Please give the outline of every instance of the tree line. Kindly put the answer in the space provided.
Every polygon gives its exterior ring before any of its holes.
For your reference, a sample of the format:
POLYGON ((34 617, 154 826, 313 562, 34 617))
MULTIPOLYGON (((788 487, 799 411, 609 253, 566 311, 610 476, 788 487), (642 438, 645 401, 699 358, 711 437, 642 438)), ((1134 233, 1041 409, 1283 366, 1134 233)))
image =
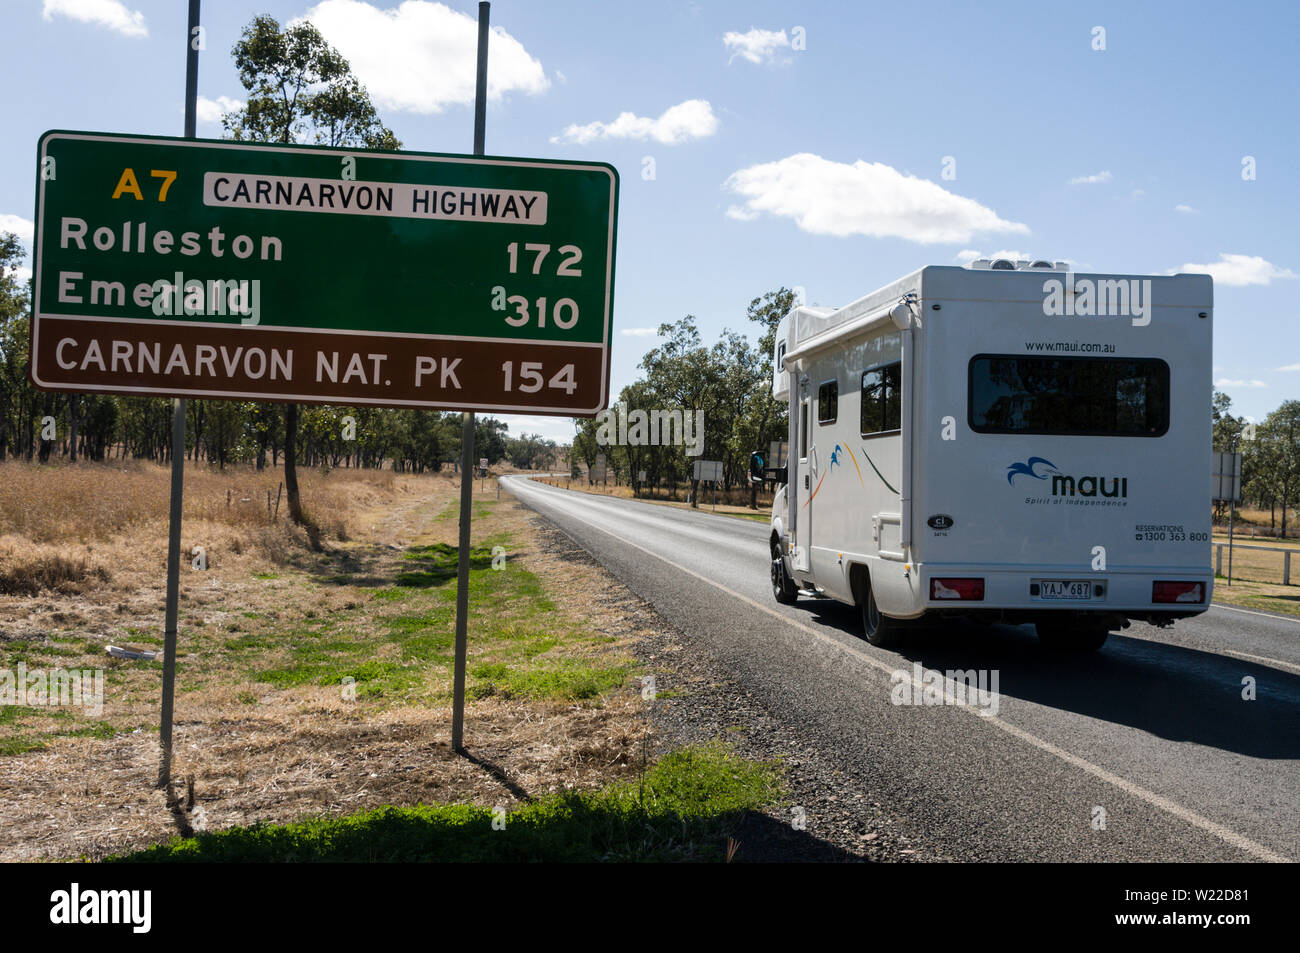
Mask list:
MULTIPOLYGON (((1253 423, 1230 413, 1231 399, 1225 393, 1215 392, 1213 399, 1213 434, 1214 450, 1220 452, 1236 451, 1242 453, 1242 501, 1270 512, 1270 528, 1279 528, 1279 510, 1281 536, 1288 534, 1288 511, 1294 507, 1300 494, 1300 400, 1285 401, 1261 422, 1253 423)), ((1216 502, 1215 519, 1224 519, 1227 515, 1227 502, 1216 502)))
POLYGON ((620 480, 635 483, 640 492, 639 472, 644 470, 649 486, 692 484, 693 460, 712 460, 722 462, 722 487, 749 486, 751 506, 755 505, 757 488, 747 481, 750 453, 787 438, 787 405, 771 397, 772 361, 778 321, 795 306, 795 293, 784 287, 751 300, 746 311, 747 322, 758 327, 757 345, 740 333, 725 329, 716 343, 706 346, 692 314, 658 327, 661 344, 648 352, 640 363, 641 377, 621 390, 608 418, 576 419, 570 464, 585 463, 589 471, 603 453, 608 471, 620 480), (702 412, 702 433, 691 432, 693 447, 673 429, 669 443, 660 428, 658 444, 636 440, 610 442, 610 421, 639 412, 646 414, 680 411, 690 418, 692 429, 697 412, 702 412))

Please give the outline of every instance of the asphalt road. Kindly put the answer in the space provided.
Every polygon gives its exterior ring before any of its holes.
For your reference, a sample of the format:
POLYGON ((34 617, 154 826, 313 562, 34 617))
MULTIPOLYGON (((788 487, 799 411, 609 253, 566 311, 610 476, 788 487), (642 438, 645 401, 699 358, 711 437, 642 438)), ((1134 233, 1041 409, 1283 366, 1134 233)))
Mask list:
POLYGON ((512 476, 502 486, 558 526, 750 690, 777 719, 794 724, 843 770, 846 785, 871 794, 956 859, 1083 861, 1284 861, 1300 859, 1300 621, 1220 607, 1164 630, 1135 623, 1093 656, 1054 656, 1041 650, 1031 628, 947 622, 913 635, 901 651, 878 649, 863 640, 856 610, 829 600, 802 599, 793 608, 776 604, 769 589, 766 523, 557 489, 512 476), (930 670, 982 669, 999 674, 995 715, 974 706, 893 704, 891 673, 913 671, 914 662, 930 670), (1242 699, 1246 677, 1254 679, 1256 700, 1242 699))

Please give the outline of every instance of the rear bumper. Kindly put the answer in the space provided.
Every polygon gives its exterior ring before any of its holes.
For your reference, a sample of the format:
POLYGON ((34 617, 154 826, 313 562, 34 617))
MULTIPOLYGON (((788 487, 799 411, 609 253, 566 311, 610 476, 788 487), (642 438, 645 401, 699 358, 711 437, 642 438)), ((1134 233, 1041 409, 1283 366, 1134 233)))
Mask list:
POLYGON ((1079 571, 1075 568, 1047 567, 1014 567, 961 564, 925 564, 918 567, 926 610, 950 610, 967 614, 987 610, 1025 617, 1059 611, 1083 612, 1139 618, 1157 617, 1179 618, 1204 612, 1210 607, 1213 592, 1213 574, 1208 566, 1201 570, 1173 567, 1124 568, 1104 571, 1079 571), (983 600, 932 598, 931 580, 936 578, 983 578, 983 600), (1203 599, 1199 602, 1154 602, 1153 583, 1168 581, 1203 583, 1203 599), (1048 598, 1043 582, 1088 582, 1089 598, 1048 598))

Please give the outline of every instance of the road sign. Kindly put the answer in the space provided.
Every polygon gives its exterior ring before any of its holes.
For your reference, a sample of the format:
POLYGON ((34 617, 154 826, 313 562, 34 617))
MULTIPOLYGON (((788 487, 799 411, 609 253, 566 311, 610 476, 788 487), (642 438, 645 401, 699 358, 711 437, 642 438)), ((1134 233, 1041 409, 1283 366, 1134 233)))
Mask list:
POLYGON ((591 416, 607 405, 618 180, 609 164, 340 149, 53 131, 39 139, 32 332, 32 382, 44 389, 591 416))
POLYGON ((479 463, 480 470, 481 469, 487 470, 489 463, 487 458, 480 458, 479 463))
POLYGON ((638 471, 638 478, 637 476, 638 483, 645 483, 647 478, 647 471, 643 469, 638 471))
POLYGON ((1212 499, 1216 501, 1241 502, 1242 453, 1215 452, 1212 479, 1212 499))
POLYGON ((769 445, 769 450, 766 465, 769 468, 779 468, 787 466, 788 456, 788 441, 772 441, 769 445))
POLYGON ((696 460, 693 465, 693 479, 699 481, 722 481, 723 465, 721 461, 696 460))
POLYGON ((605 482, 607 477, 607 463, 605 454, 597 454, 594 465, 591 471, 592 480, 596 482, 605 482))

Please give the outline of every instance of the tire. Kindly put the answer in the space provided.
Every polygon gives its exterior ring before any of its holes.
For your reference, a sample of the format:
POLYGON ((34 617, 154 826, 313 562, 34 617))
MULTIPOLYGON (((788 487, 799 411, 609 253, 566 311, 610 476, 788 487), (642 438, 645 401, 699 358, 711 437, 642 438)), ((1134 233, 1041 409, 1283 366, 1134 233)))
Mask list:
POLYGON ((861 576, 859 599, 865 638, 872 645, 883 648, 895 648, 902 642, 905 631, 903 622, 889 617, 881 613, 875 599, 869 576, 864 571, 861 576))
POLYGON ((1103 646, 1109 635, 1108 630, 1095 624, 1090 625, 1057 621, 1036 623, 1035 627, 1040 644, 1052 651, 1066 653, 1080 653, 1095 652, 1103 646))
POLYGON ((793 605, 798 599, 798 586, 791 577, 787 569, 778 543, 773 541, 771 547, 772 559, 770 565, 770 576, 774 598, 779 603, 787 605, 793 605))

